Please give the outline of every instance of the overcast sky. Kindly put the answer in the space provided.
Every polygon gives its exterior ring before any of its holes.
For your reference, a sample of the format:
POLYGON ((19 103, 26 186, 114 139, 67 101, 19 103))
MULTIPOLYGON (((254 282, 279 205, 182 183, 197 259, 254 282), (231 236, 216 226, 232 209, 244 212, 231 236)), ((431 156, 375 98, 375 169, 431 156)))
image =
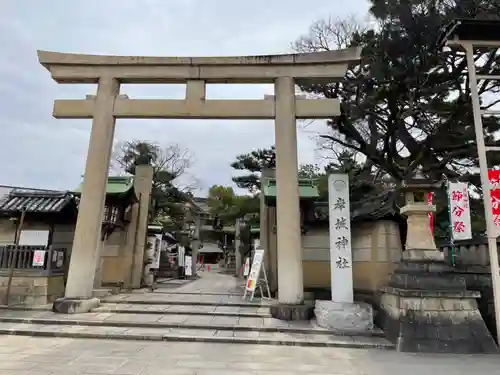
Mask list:
MULTIPOLYGON (((84 169, 90 131, 90 120, 55 120, 51 115, 54 98, 84 98, 84 94, 95 93, 95 86, 59 85, 52 81, 49 74, 37 61, 36 49, 94 54, 188 56, 277 54, 290 52, 289 44, 306 31, 313 21, 322 18, 367 13, 366 0, 239 0, 1 0, 0 5, 0 149, 0 184, 55 189, 71 189, 79 185, 84 169)), ((195 153, 195 163, 189 172, 200 181, 201 194, 214 184, 230 185, 233 172, 229 165, 236 155, 273 144, 274 133, 272 121, 149 120, 118 120, 114 142, 137 139, 154 141, 164 145, 177 143, 195 153)), ((270 86, 210 85, 207 89, 207 98, 256 99, 274 91, 270 86)), ((136 98, 183 98, 183 87, 123 85, 120 91, 136 98)), ((318 160, 313 133, 322 123, 304 128, 299 123, 299 163, 311 163, 318 160)))

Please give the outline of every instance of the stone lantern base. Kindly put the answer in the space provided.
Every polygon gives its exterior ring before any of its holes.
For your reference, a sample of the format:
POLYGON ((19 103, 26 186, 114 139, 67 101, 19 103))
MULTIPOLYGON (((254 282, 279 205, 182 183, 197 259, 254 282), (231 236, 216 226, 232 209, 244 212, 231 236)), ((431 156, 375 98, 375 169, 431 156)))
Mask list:
POLYGON ((388 287, 382 290, 378 320, 389 340, 394 342, 398 351, 407 352, 450 353, 498 353, 498 349, 479 312, 476 300, 480 297, 480 293, 466 290, 465 279, 449 272, 448 265, 443 262, 429 260, 427 261, 403 260, 399 268, 392 277, 388 287))

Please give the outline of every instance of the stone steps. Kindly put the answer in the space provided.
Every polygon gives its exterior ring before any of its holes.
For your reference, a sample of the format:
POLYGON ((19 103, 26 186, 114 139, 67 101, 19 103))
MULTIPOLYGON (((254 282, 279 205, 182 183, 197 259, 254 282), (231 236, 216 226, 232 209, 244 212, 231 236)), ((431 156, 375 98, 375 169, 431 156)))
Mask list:
POLYGON ((101 324, 89 325, 87 321, 77 324, 70 321, 46 324, 36 323, 32 320, 26 319, 26 323, 0 321, 0 335, 17 335, 43 337, 85 338, 125 340, 170 341, 220 343, 231 343, 300 346, 342 347, 349 348, 370 348, 393 349, 393 345, 383 338, 377 337, 358 337, 322 334, 310 334, 287 332, 267 332, 220 329, 200 329, 149 327, 132 327, 114 326, 101 324))
POLYGON ((248 302, 242 301, 238 302, 234 301, 227 301, 223 302, 215 301, 188 301, 180 299, 179 300, 145 299, 134 299, 130 298, 124 299, 104 298, 99 301, 103 304, 121 304, 144 305, 169 305, 192 306, 215 306, 238 307, 268 307, 272 305, 272 302, 264 300, 262 301, 248 302))
POLYGON ((343 331, 331 331, 310 325, 305 322, 303 326, 297 325, 289 325, 285 322, 281 325, 268 326, 262 325, 262 319, 247 319, 246 323, 236 325, 218 323, 205 320, 206 323, 202 323, 189 322, 189 316, 181 315, 175 315, 166 316, 167 320, 162 322, 162 318, 156 318, 159 320, 150 319, 150 321, 140 321, 144 316, 133 314, 120 314, 117 320, 110 319, 100 320, 96 320, 94 315, 77 315, 79 316, 64 315, 64 316, 53 314, 53 316, 48 318, 40 317, 0 317, 0 323, 25 324, 75 326, 90 326, 128 328, 174 329, 221 331, 248 332, 287 333, 321 335, 346 336, 355 337, 373 337, 384 338, 384 333, 378 329, 371 332, 343 331))
POLYGON ((92 296, 98 298, 104 298, 112 295, 113 294, 111 290, 107 289, 94 289, 92 293, 92 296))
POLYGON ((132 300, 121 300, 123 301, 102 302, 99 307, 94 309, 93 312, 137 313, 138 314, 173 314, 196 315, 230 316, 249 317, 270 317, 270 307, 265 305, 242 303, 238 303, 204 302, 194 303, 183 301, 180 302, 176 301, 157 301, 153 304, 147 303, 138 303, 132 300))
MULTIPOLYGON (((270 318, 271 316, 269 309, 265 309, 259 312, 260 308, 253 311, 238 311, 234 312, 230 311, 206 311, 194 309, 194 306, 190 308, 182 306, 170 305, 175 309, 169 310, 160 305, 153 307, 159 307, 158 310, 153 309, 149 306, 145 305, 141 306, 127 306, 127 308, 122 308, 118 305, 103 304, 99 307, 92 310, 92 312, 110 313, 131 314, 154 315, 186 315, 215 316, 261 318, 270 318), (176 307, 184 307, 182 308, 175 308, 176 307)), ((204 305, 199 307, 205 307, 204 305)))
POLYGON ((285 322, 269 317, 269 307, 207 304, 188 307, 172 304, 133 304, 127 303, 107 303, 90 313, 70 315, 58 314, 46 310, 0 311, 0 335, 13 335, 133 340, 236 343, 277 345, 316 346, 359 348, 380 348, 393 349, 393 345, 384 339, 382 331, 363 332, 345 331, 341 332, 329 331, 316 326, 314 322, 285 322), (123 306, 123 310, 116 310, 115 306, 123 306))

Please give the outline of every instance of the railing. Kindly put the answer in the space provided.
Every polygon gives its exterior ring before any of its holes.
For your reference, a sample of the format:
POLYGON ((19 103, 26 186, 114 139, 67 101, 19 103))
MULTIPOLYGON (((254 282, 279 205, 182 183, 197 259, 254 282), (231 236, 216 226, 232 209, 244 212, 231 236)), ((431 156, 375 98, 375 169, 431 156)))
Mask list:
POLYGON ((0 276, 8 275, 12 260, 14 262, 13 267, 17 274, 22 273, 44 276, 51 276, 64 275, 66 262, 66 248, 56 248, 40 246, 27 246, 5 245, 0 247, 0 276))
POLYGON ((489 252, 487 242, 487 238, 483 236, 477 237, 470 240, 456 241, 453 245, 449 243, 444 243, 438 244, 438 249, 444 252, 446 259, 451 263, 453 258, 455 266, 462 267, 489 267, 490 265, 489 252))

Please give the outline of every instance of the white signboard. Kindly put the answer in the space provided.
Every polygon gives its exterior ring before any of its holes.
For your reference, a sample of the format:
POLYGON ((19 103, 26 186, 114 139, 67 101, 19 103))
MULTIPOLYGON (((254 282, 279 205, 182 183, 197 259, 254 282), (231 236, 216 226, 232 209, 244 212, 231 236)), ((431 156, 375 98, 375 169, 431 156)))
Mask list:
POLYGON ((353 303, 353 287, 352 264, 351 230, 350 215, 349 186, 348 174, 330 174, 328 180, 329 204, 329 217, 330 251, 331 287, 332 301, 337 302, 353 303))
POLYGON ((449 209, 452 238, 454 241, 472 239, 472 234, 468 188, 468 184, 463 182, 455 182, 453 183, 449 183, 448 188, 449 209))
POLYGON ((250 264, 248 256, 245 261, 244 268, 243 276, 246 277, 249 275, 250 269, 250 264))
POLYGON ((19 245, 30 246, 48 246, 49 232, 48 230, 22 230, 20 236, 19 241, 19 245))
POLYGON ((61 268, 64 262, 64 253, 62 251, 58 251, 60 252, 57 252, 57 256, 56 265, 57 268, 61 268))
POLYGON ((261 268, 264 256, 264 249, 257 249, 254 251, 254 255, 252 263, 246 285, 246 290, 251 292, 255 291, 256 286, 260 275, 261 268))
POLYGON ((45 263, 46 253, 48 253, 44 250, 35 250, 34 253, 32 264, 33 267, 43 267, 45 263))
POLYGON ((192 276, 192 257, 187 255, 185 257, 185 265, 184 267, 185 271, 185 275, 188 276, 192 276))
POLYGON ((155 237, 155 245, 152 258, 151 268, 158 269, 160 265, 161 250, 162 240, 162 235, 160 234, 156 234, 155 237))
POLYGON ((254 239, 253 242, 253 248, 254 250, 260 247, 260 239, 254 239))
POLYGON ((184 254, 185 254, 185 250, 184 246, 179 246, 178 249, 178 266, 180 267, 184 267, 184 263, 185 259, 184 254))

